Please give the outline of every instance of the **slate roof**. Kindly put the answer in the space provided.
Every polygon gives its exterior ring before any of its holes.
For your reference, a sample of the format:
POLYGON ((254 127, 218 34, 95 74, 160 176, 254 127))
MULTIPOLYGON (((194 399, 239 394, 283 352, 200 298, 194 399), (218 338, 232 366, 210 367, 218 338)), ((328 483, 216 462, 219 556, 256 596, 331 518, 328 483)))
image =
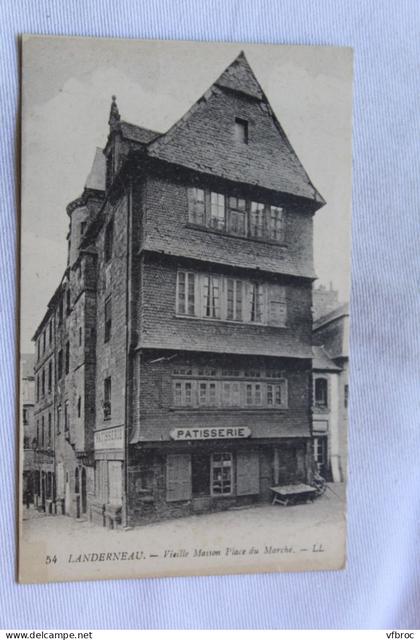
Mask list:
POLYGON ((349 316, 349 303, 347 302, 342 304, 336 308, 332 311, 317 319, 313 324, 313 329, 315 330, 326 324, 343 316, 349 316))
POLYGON ((188 255, 189 258, 207 262, 264 271, 286 275, 308 278, 316 278, 315 271, 304 262, 295 260, 287 251, 281 252, 275 257, 263 254, 258 245, 254 246, 249 242, 236 237, 235 251, 227 252, 223 244, 224 238, 215 236, 211 245, 201 240, 197 242, 197 235, 201 232, 192 233, 196 230, 190 230, 191 238, 176 237, 150 231, 143 244, 143 249, 181 257, 188 255))
POLYGON ((164 161, 181 165, 210 175, 219 176, 232 181, 255 185, 276 191, 303 197, 321 206, 326 203, 314 186, 288 140, 243 53, 242 52, 221 75, 201 99, 196 102, 183 117, 179 120, 166 132, 148 145, 148 154, 164 161), (201 134, 208 107, 207 102, 215 101, 220 87, 251 96, 258 101, 256 107, 266 114, 267 120, 276 130, 271 137, 271 149, 259 155, 255 153, 257 147, 260 151, 265 147, 257 141, 242 150, 240 161, 235 157, 225 139, 217 140, 214 136, 204 140, 201 134), (199 136, 193 135, 196 129, 199 136))
POLYGON ((336 365, 331 359, 322 347, 314 346, 313 349, 313 370, 333 371, 338 372, 342 369, 336 365))
POLYGON ((86 189, 101 190, 105 190, 105 174, 106 168, 105 157, 103 151, 100 147, 96 147, 96 150, 92 166, 86 181, 85 186, 86 189))
POLYGON ((148 144, 162 134, 130 123, 122 120, 119 124, 121 132, 124 138, 136 142, 143 144, 148 144))
POLYGON ((219 86, 225 87, 235 91, 239 91, 256 98, 260 100, 264 99, 264 94, 247 60, 243 51, 242 51, 234 61, 221 75, 215 83, 219 86))

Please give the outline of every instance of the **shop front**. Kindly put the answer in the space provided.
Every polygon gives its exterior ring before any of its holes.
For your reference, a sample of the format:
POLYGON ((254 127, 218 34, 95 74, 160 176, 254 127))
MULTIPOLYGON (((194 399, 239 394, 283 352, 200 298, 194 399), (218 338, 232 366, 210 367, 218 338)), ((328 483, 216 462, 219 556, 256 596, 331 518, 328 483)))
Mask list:
POLYGON ((305 439, 253 439, 249 428, 237 428, 232 435, 232 429, 220 427, 215 429, 176 429, 171 432, 172 440, 165 443, 149 443, 133 447, 130 456, 128 493, 129 519, 131 525, 162 519, 216 511, 270 501, 271 495, 270 487, 276 484, 303 481, 307 481, 307 443, 305 439))

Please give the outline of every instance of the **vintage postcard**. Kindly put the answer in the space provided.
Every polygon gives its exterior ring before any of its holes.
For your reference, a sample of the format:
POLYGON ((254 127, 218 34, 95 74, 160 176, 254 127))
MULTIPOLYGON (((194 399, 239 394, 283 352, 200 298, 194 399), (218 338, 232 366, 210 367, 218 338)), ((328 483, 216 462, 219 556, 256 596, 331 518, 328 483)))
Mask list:
POLYGON ((351 174, 352 50, 340 48, 27 36, 23 37, 20 371, 20 515, 18 577, 23 582, 343 569, 346 557, 346 515, 349 293, 351 174))

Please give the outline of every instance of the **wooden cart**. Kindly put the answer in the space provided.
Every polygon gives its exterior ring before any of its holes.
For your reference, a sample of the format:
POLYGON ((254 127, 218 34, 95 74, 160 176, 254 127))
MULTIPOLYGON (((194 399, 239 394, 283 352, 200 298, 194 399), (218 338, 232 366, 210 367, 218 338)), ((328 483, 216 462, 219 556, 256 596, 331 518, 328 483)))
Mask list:
POLYGON ((304 502, 313 501, 319 494, 318 490, 315 487, 302 483, 297 484, 281 485, 269 488, 273 493, 272 505, 279 504, 285 506, 299 503, 300 502, 304 502))

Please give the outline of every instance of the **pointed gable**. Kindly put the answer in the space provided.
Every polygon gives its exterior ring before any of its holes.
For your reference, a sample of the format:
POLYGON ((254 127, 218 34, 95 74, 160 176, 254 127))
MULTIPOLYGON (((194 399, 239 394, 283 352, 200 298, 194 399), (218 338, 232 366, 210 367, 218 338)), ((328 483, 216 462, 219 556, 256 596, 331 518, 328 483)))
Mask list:
POLYGON ((148 145, 148 152, 150 156, 210 175, 224 178, 231 181, 254 185, 275 191, 305 198, 322 205, 324 201, 311 182, 272 110, 270 105, 244 54, 242 52, 208 90, 190 109, 187 113, 165 133, 148 145), (246 143, 235 137, 235 126, 237 122, 247 123, 246 143))
POLYGON ((243 52, 242 51, 230 66, 226 69, 218 79, 215 84, 235 91, 238 91, 261 100, 264 98, 263 92, 243 52))

